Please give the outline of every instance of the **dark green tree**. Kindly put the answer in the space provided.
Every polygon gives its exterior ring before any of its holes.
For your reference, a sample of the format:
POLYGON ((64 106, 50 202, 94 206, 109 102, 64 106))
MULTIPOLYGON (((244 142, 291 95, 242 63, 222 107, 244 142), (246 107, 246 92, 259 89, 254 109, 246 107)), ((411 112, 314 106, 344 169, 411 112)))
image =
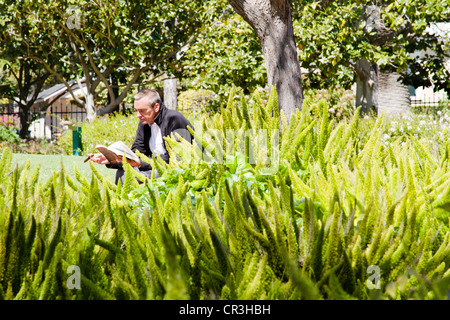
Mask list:
POLYGON ((90 120, 99 115, 103 115, 116 109, 132 89, 133 85, 146 79, 154 79, 164 74, 170 66, 166 61, 174 56, 193 39, 207 13, 202 10, 204 1, 129 1, 112 0, 96 1, 81 0, 77 1, 51 1, 34 1, 28 13, 32 12, 40 17, 39 28, 44 31, 50 28, 55 30, 54 36, 66 44, 66 51, 58 57, 63 66, 64 73, 59 72, 48 63, 48 55, 33 55, 31 58, 42 63, 45 67, 59 82, 64 83, 76 102, 86 108, 90 120), (71 89, 70 80, 86 83, 83 97, 77 97, 71 89), (96 108, 96 100, 106 89, 108 100, 100 108, 96 108))
POLYGON ((441 0, 423 1, 403 1, 298 1, 294 10, 294 28, 303 68, 310 69, 306 76, 308 86, 326 88, 336 86, 343 86, 347 87, 356 82, 357 86, 356 106, 361 105, 366 112, 375 108, 378 102, 378 84, 380 72, 397 72, 404 84, 416 87, 434 85, 436 89, 445 89, 450 93, 449 70, 444 68, 444 63, 448 56, 448 47, 446 50, 444 40, 435 33, 428 33, 429 27, 438 22, 449 21, 450 11, 450 3, 441 0), (429 53, 424 55, 416 55, 420 51, 429 53))
POLYGON ((187 88, 211 90, 216 94, 218 104, 224 104, 232 87, 241 88, 247 94, 259 87, 265 87, 267 83, 267 76, 260 42, 251 28, 244 20, 231 9, 226 0, 210 1, 210 10, 214 11, 211 20, 205 22, 202 31, 190 45, 181 59, 182 76, 187 88))
POLYGON ((27 6, 29 6, 29 1, 18 1, 14 3, 10 1, 0 0, 0 7, 2 8, 0 16, 0 58, 3 63, 3 68, 0 73, 0 95, 16 103, 19 107, 19 116, 21 124, 20 135, 22 139, 28 137, 28 129, 31 122, 30 111, 46 81, 51 75, 49 71, 45 69, 44 65, 38 61, 29 58, 32 56, 47 55, 47 65, 55 67, 57 63, 57 59, 53 52, 56 52, 57 48, 52 41, 52 36, 53 30, 49 29, 43 31, 38 28, 38 20, 36 15, 27 14, 27 6))

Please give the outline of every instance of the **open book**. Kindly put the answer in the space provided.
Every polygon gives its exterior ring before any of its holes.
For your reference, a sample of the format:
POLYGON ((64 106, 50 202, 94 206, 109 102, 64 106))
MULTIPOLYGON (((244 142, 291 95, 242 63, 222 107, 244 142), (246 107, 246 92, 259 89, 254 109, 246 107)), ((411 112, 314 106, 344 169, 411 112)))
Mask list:
POLYGON ((134 161, 139 162, 139 157, 129 148, 121 141, 119 141, 114 143, 107 147, 103 145, 98 145, 97 144, 96 149, 100 151, 111 163, 115 161, 116 159, 115 155, 122 156, 123 158, 124 154, 126 154, 126 158, 134 161))

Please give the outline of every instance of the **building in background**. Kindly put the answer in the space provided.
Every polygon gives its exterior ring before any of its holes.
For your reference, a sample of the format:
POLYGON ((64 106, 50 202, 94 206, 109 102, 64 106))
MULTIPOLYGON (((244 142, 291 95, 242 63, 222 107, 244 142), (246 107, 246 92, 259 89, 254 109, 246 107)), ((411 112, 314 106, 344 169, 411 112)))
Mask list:
MULTIPOLYGON (((30 124, 30 136, 33 138, 45 138, 50 139, 57 138, 64 130, 68 129, 70 124, 81 122, 86 120, 86 113, 84 109, 74 104, 72 95, 64 84, 57 84, 41 92, 38 97, 33 107, 32 105, 31 112, 38 118, 30 124)), ((74 94, 81 97, 83 96, 81 90, 84 89, 84 82, 81 88, 75 81, 69 82, 69 84, 74 94)))

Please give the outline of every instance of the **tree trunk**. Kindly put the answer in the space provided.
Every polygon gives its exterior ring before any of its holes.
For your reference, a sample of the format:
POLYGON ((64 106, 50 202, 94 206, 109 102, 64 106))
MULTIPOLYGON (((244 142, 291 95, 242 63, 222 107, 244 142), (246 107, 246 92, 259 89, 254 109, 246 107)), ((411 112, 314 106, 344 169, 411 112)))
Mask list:
POLYGON ((410 112, 411 99, 409 90, 407 86, 403 84, 399 81, 400 75, 394 72, 387 72, 385 73, 380 73, 379 78, 379 103, 378 114, 382 114, 384 112, 387 114, 402 114, 410 112))
MULTIPOLYGON (((355 64, 356 78, 356 107, 361 106, 361 116, 367 115, 373 112, 378 116, 384 111, 390 112, 391 107, 395 108, 398 106, 406 106, 405 102, 409 104, 409 92, 396 81, 398 77, 392 82, 396 90, 390 85, 385 86, 383 81, 388 80, 386 77, 390 78, 390 74, 382 75, 377 64, 361 59, 355 64), (397 95, 400 100, 392 99, 397 95)), ((410 30, 411 24, 407 18, 396 30, 390 30, 381 18, 381 10, 380 5, 376 5, 368 4, 363 7, 361 22, 366 21, 365 31, 373 33, 370 41, 372 45, 382 46, 391 39, 403 32, 410 30)), ((394 113, 398 110, 392 110, 394 113)))
MULTIPOLYGON (((119 93, 118 82, 117 77, 116 77, 113 72, 110 77, 110 85, 112 89, 113 95, 112 97, 108 90, 108 105, 113 101, 114 101, 119 98, 119 93)), ((117 106, 114 107, 111 112, 112 113, 120 111, 120 106, 118 103, 117 106)))
MULTIPOLYGON (((97 110, 95 110, 94 117, 97 116, 102 116, 110 112, 116 108, 116 106, 119 106, 125 98, 131 88, 137 81, 142 73, 147 71, 149 69, 150 65, 149 65, 144 68, 142 68, 142 69, 138 67, 132 76, 132 77, 121 91, 119 96, 113 100, 106 106, 97 110)), ((105 86, 109 86, 108 82, 102 81, 104 82, 105 86)))
POLYGON ((96 116, 95 107, 94 96, 91 92, 87 92, 85 96, 85 106, 87 118, 88 121, 91 122, 95 120, 96 116))
POLYGON ((19 116, 21 127, 19 135, 22 139, 26 139, 30 136, 28 131, 31 120, 29 114, 45 82, 51 73, 47 72, 41 73, 38 71, 32 72, 33 68, 37 69, 36 66, 31 64, 27 61, 21 61, 18 82, 18 101, 16 96, 11 98, 19 105, 19 116))
POLYGON ((177 78, 173 76, 169 77, 168 75, 167 78, 163 81, 164 85, 164 103, 169 109, 176 110, 177 108, 177 97, 178 93, 177 86, 177 78))
POLYGON ((356 108, 361 106, 360 115, 362 116, 369 115, 372 113, 377 114, 378 106, 378 73, 379 73, 377 64, 368 62, 365 58, 356 62, 356 108))
POLYGON ((279 111, 283 110, 288 121, 297 108, 301 109, 303 100, 303 96, 301 78, 301 71, 294 37, 290 4, 290 0, 227 0, 237 13, 242 16, 244 20, 248 22, 255 32, 261 43, 267 71, 269 88, 275 85, 277 90, 279 111))
POLYGON ((29 131, 28 133, 30 123, 29 114, 29 110, 27 106, 25 105, 19 105, 19 118, 21 126, 19 133, 20 138, 25 139, 29 137, 29 131))

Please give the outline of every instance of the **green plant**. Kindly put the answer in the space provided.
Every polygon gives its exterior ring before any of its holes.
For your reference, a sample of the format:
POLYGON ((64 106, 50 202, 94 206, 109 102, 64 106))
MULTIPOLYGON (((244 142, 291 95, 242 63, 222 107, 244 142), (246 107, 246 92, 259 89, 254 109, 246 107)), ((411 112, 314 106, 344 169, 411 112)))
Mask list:
POLYGON ((18 117, 15 115, 11 115, 5 114, 0 116, 0 123, 12 129, 16 129, 18 126, 18 117))
POLYGON ((0 123, 0 143, 4 142, 15 143, 19 143, 20 141, 20 139, 18 135, 10 128, 2 123, 0 123))
POLYGON ((214 19, 205 22, 202 31, 198 35, 195 41, 191 44, 183 57, 183 77, 186 88, 203 89, 214 92, 214 99, 209 101, 209 109, 215 111, 219 110, 221 105, 226 103, 230 90, 234 87, 242 88, 247 94, 261 86, 266 86, 267 78, 261 46, 251 27, 238 15, 233 12, 226 1, 220 0, 218 1, 209 1, 209 8, 214 14, 214 19))
POLYGON ((195 106, 196 112, 201 112, 210 111, 213 109, 212 104, 215 97, 214 92, 207 90, 202 89, 198 90, 189 89, 180 93, 178 97, 178 102, 177 109, 182 112, 189 114, 193 114, 194 110, 193 109, 195 106))
MULTIPOLYGON (((348 120, 352 118, 356 110, 354 103, 354 93, 350 90, 345 90, 341 88, 333 88, 335 89, 322 90, 310 89, 305 92, 305 97, 304 104, 313 104, 318 101, 325 100, 330 107, 328 110, 329 116, 337 121, 340 121, 344 119, 348 120)), ((317 116, 320 114, 321 110, 314 110, 317 116)))
POLYGON ((61 151, 59 147, 55 145, 54 141, 46 139, 25 139, 17 141, 4 143, 4 145, 11 149, 14 153, 25 154, 37 154, 48 155, 61 154, 61 151))
MULTIPOLYGON (((131 146, 134 140, 137 127, 139 121, 135 116, 119 114, 110 114, 105 116, 96 118, 93 122, 85 122, 81 124, 81 132, 83 149, 82 154, 83 155, 90 153, 97 153, 95 146, 100 144, 107 145, 111 144, 117 141, 122 141, 126 144, 131 146)), ((72 154, 73 148, 73 139, 71 130, 67 130, 58 140, 56 144, 62 151, 65 154, 72 154)))
MULTIPOLYGON (((158 158, 148 159, 161 174, 159 179, 138 177, 145 183, 139 185, 134 177, 139 175, 125 163, 126 177, 123 185, 114 185, 90 163, 93 174, 89 182, 75 167, 75 179, 63 168, 45 182, 38 182, 39 170, 28 165, 11 168, 11 151, 4 148, 0 161, 0 297, 7 299, 372 299, 445 299, 450 278, 449 182, 448 138, 432 143, 408 136, 385 147, 381 139, 385 131, 386 119, 360 119, 357 111, 350 120, 335 122, 328 115, 329 106, 323 101, 310 104, 308 108, 294 114, 288 126, 283 119, 283 114, 272 117, 277 94, 273 90, 266 104, 255 95, 253 104, 240 99, 240 108, 224 108, 221 113, 203 118, 193 135, 204 148, 205 156, 193 163, 191 156, 200 155, 198 145, 166 138, 170 151, 177 154, 168 164, 158 158), (281 129, 278 148, 279 164, 276 171, 270 171, 264 158, 251 159, 249 154, 230 139, 225 146, 230 152, 221 163, 218 140, 201 132, 215 125, 221 133, 238 128, 281 129), (72 290, 66 284, 68 266, 79 266, 82 290, 72 290), (379 282, 373 283, 368 272, 376 269, 379 282), (322 110, 317 117, 313 109, 322 110)), ((234 135, 235 142, 243 141, 248 146, 255 141, 234 135)), ((275 140, 265 141, 276 146, 275 140)))

